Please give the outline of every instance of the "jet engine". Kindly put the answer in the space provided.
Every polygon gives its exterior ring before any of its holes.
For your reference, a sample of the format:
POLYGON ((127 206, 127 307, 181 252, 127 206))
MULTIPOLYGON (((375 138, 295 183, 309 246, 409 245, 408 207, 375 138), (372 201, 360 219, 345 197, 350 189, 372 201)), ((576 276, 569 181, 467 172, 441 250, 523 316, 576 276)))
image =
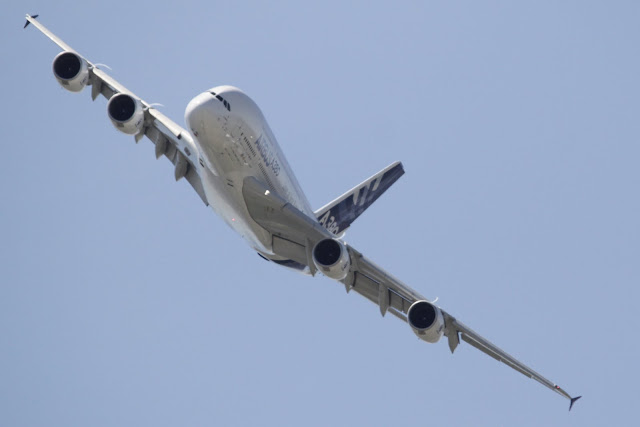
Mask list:
POLYGON ((313 250, 313 261, 318 270, 328 277, 337 280, 343 280, 347 275, 351 265, 348 251, 345 244, 338 240, 334 239, 324 239, 317 243, 313 250))
POLYGON ((423 340, 432 343, 436 343, 442 337, 444 330, 444 319, 440 309, 428 301, 421 300, 413 303, 409 309, 407 315, 409 324, 416 335, 423 340))
POLYGON ((144 110, 140 101, 125 93, 120 93, 112 96, 107 105, 107 109, 109 117, 114 126, 121 132, 134 135, 140 133, 143 127, 144 121, 144 110))
POLYGON ((89 76, 88 63, 75 52, 69 52, 65 51, 60 53, 54 58, 53 65, 53 72, 56 79, 61 86, 65 89, 72 92, 79 92, 88 84, 89 76))

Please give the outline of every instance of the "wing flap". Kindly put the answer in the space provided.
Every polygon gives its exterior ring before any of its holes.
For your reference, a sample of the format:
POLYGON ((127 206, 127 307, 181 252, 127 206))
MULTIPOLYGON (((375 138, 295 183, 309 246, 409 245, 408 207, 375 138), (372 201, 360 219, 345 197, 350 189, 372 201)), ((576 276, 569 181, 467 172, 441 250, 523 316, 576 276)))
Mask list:
POLYGON ((360 272, 378 283, 382 283, 406 301, 402 311, 406 313, 410 305, 414 302, 420 300, 427 300, 423 296, 383 270, 352 247, 348 246, 351 260, 354 270, 360 272))
POLYGON ((528 372, 521 368, 517 365, 512 363, 507 359, 503 358, 498 354, 489 350, 485 347, 478 341, 472 337, 464 333, 460 338, 469 344, 500 362, 502 362, 529 378, 532 378, 532 375, 528 372))
POLYGON ((351 278, 347 277, 344 282, 348 291, 353 290, 380 306, 383 316, 391 307, 400 313, 405 313, 408 309, 407 305, 408 301, 398 294, 394 289, 388 288, 386 284, 382 284, 369 277, 365 274, 360 272, 354 272, 351 278), (381 300, 385 301, 384 305, 381 304, 381 300))
POLYGON ((496 354, 492 352, 489 352, 477 341, 465 334, 461 334, 461 339, 474 347, 479 350, 484 352, 490 356, 499 362, 503 360, 496 354))
POLYGON ((443 311, 447 325, 447 333, 460 333, 463 340, 486 354, 503 363, 526 376, 535 380, 546 387, 571 400, 570 409, 577 398, 573 398, 564 390, 559 386, 538 373, 487 340, 447 313, 443 311))
POLYGON ((143 100, 118 82, 102 70, 87 60, 91 67, 91 74, 93 78, 99 80, 91 83, 100 85, 100 92, 107 100, 117 93, 126 93, 142 101, 144 106, 149 106, 143 100))
MULTIPOLYGON (((155 125, 147 127, 144 135, 156 145, 156 148, 161 147, 163 155, 175 166, 177 166, 180 141, 172 132, 163 131, 167 124, 158 121, 155 125)), ((205 205, 209 205, 197 167, 194 164, 188 157, 184 157, 188 163, 187 171, 184 177, 189 183, 201 199, 205 205)), ((183 136, 180 132, 179 136, 183 138, 191 138, 188 133, 183 136)), ((156 157, 157 157, 160 150, 156 150, 156 157)))

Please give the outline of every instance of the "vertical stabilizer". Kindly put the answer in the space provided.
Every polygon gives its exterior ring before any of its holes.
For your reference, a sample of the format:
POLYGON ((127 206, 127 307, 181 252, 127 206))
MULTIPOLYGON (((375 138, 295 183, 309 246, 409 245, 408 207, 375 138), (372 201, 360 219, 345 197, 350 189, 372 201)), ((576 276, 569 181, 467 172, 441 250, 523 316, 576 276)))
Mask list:
POLYGON ((344 194, 321 208, 315 212, 317 220, 329 231, 336 235, 341 235, 351 224, 358 217, 399 178, 405 173, 401 162, 396 162, 369 178, 344 194))

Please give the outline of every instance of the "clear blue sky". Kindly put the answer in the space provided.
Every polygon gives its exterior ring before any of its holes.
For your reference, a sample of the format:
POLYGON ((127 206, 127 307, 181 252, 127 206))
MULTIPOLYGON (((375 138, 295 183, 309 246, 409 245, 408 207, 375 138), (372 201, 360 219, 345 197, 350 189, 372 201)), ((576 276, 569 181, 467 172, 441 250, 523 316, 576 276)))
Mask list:
POLYGON ((0 6, 3 154, 0 214, 0 426, 423 425, 635 425, 638 390, 639 217, 640 3, 632 1, 454 2, 316 2, 310 7, 298 2, 88 2, 8 1, 0 6), (32 27, 22 31, 24 13, 39 13, 42 22, 90 60, 110 65, 114 77, 148 101, 165 104, 163 112, 181 124, 188 100, 214 85, 231 84, 242 88, 260 105, 314 207, 318 207, 395 160, 403 160, 407 174, 354 224, 346 240, 365 254, 491 340, 582 399, 569 415, 566 400, 463 343, 453 356, 444 341, 435 345, 420 342, 405 324, 392 317, 382 319, 375 306, 328 279, 301 276, 261 261, 183 182, 175 183, 170 162, 154 159, 153 144, 118 133, 107 120, 104 98, 91 104, 89 91, 73 95, 57 86, 50 69, 57 47, 32 27))

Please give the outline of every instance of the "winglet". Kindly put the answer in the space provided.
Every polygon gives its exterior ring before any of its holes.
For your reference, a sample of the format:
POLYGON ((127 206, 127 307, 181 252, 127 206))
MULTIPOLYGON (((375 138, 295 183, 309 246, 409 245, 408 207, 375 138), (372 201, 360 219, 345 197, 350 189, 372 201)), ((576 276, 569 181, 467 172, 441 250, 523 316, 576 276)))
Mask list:
POLYGON ((578 397, 570 398, 570 406, 569 410, 570 412, 575 402, 583 396, 576 396, 578 397))
POLYGON ((28 14, 27 15, 27 20, 23 28, 23 29, 27 27, 30 23, 30 22, 29 18, 36 19, 39 15, 37 14, 32 16, 28 14))

